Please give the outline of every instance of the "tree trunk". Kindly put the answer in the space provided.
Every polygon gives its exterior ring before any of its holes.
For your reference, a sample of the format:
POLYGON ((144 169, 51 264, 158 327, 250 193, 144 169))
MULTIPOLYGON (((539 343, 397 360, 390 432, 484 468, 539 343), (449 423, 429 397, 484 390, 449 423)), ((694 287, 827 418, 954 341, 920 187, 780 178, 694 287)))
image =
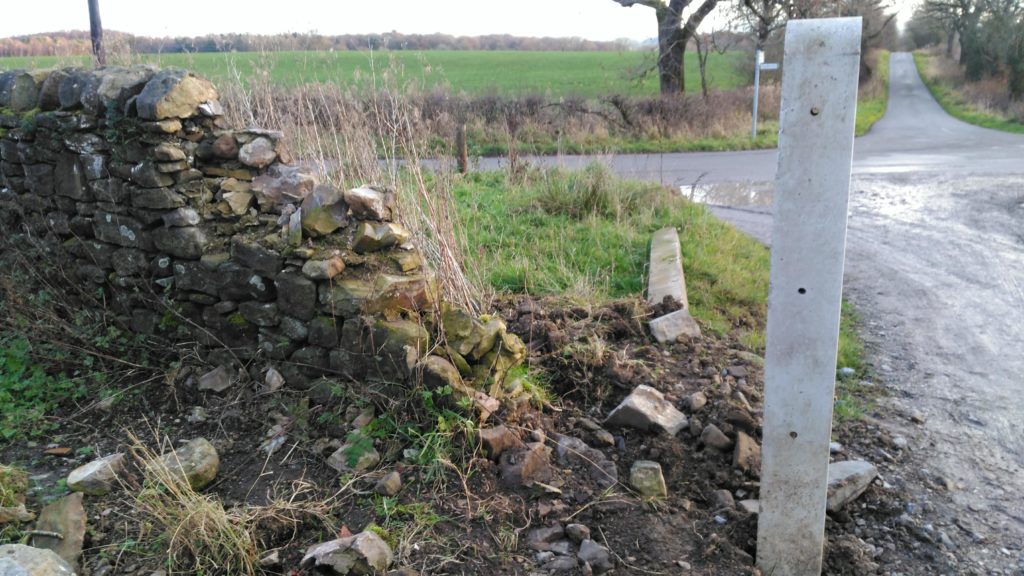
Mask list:
POLYGON ((96 63, 101 66, 106 65, 106 59, 102 41, 103 33, 98 2, 100 0, 88 0, 88 4, 90 21, 90 33, 93 57, 96 63))
POLYGON ((950 28, 947 34, 946 47, 946 57, 951 60, 953 57, 954 40, 955 38, 956 32, 955 28, 950 28))
POLYGON ((667 6, 662 9, 656 10, 659 34, 659 58, 658 63, 661 95, 677 94, 685 92, 684 55, 686 44, 682 38, 682 31, 680 27, 681 14, 667 6))

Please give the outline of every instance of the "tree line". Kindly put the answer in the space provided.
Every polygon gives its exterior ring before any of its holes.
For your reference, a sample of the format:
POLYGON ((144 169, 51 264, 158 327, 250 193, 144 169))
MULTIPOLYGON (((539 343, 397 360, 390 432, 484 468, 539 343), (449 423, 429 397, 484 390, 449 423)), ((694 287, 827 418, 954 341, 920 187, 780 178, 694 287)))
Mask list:
POLYGON ((1024 100, 1024 0, 926 0, 916 12, 908 25, 910 39, 916 47, 943 42, 948 58, 957 57, 967 79, 973 81, 992 78, 1006 81, 1009 97, 1013 100, 1024 100))
MULTIPOLYGON (((109 30, 104 32, 107 43, 123 45, 132 53, 222 52, 334 50, 479 50, 492 51, 509 50, 532 51, 615 51, 636 48, 637 44, 631 40, 597 41, 579 38, 525 37, 506 35, 457 36, 443 34, 407 34, 399 33, 327 35, 294 33, 271 35, 261 35, 238 33, 218 34, 190 37, 145 37, 109 30)), ((0 56, 55 56, 88 55, 91 49, 89 31, 64 31, 59 32, 0 38, 0 56)))

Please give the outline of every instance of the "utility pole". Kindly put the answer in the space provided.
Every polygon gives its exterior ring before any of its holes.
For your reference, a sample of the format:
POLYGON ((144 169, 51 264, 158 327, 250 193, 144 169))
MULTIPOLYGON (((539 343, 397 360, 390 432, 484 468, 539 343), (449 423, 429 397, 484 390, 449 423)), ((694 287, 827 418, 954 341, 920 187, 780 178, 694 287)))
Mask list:
POLYGON ((88 0, 90 23, 90 30, 92 51, 95 63, 100 66, 106 65, 106 58, 102 40, 103 32, 99 9, 98 0, 88 0))

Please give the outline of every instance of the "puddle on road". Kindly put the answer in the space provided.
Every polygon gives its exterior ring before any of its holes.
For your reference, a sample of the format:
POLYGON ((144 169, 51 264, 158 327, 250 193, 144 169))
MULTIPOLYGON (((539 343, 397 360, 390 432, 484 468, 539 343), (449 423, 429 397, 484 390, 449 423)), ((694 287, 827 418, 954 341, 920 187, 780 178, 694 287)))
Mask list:
POLYGON ((680 194, 694 202, 710 205, 735 207, 739 208, 748 207, 767 207, 771 206, 774 184, 770 182, 723 182, 719 183, 679 186, 680 194))

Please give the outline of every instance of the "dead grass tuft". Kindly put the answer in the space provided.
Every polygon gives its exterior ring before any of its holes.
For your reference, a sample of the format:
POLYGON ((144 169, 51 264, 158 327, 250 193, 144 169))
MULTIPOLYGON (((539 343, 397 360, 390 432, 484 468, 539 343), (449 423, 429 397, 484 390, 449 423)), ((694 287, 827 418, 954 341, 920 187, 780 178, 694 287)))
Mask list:
MULTIPOLYGON (((239 506, 228 508, 215 496, 200 493, 193 489, 180 473, 159 464, 160 454, 144 445, 133 433, 129 433, 130 449, 143 480, 141 487, 133 490, 135 508, 151 520, 162 533, 161 539, 166 547, 168 566, 192 574, 234 574, 255 575, 260 573, 259 560, 261 552, 269 548, 272 539, 278 539, 283 531, 295 532, 301 522, 320 522, 332 533, 337 530, 329 515, 334 499, 322 500, 311 499, 312 485, 301 482, 294 483, 286 496, 275 498, 265 506, 239 506)), ((170 450, 168 438, 157 438, 162 450, 170 450)))

